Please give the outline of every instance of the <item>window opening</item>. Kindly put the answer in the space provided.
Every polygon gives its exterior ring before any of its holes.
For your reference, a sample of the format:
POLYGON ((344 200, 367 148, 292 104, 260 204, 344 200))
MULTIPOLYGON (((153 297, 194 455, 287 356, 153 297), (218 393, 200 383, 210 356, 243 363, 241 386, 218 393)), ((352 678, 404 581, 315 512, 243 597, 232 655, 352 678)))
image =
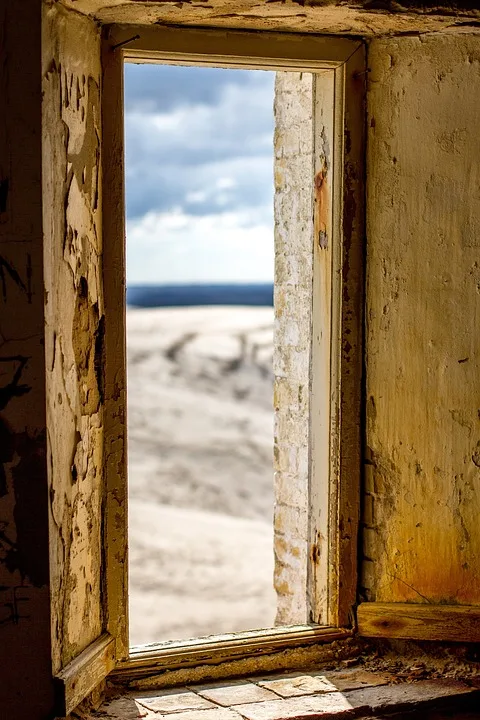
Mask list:
POLYGON ((274 626, 276 613, 276 596, 273 585, 273 252, 273 73, 229 69, 127 64, 125 68, 127 239, 127 366, 129 463, 130 645, 274 626))

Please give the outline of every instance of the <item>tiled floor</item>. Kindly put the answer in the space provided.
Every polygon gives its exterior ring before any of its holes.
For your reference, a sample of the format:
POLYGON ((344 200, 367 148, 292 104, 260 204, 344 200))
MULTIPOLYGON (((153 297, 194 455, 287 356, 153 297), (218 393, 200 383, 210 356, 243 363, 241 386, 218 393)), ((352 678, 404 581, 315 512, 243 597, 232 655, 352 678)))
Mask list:
POLYGON ((413 717, 409 714, 415 710, 417 718, 435 720, 446 718, 460 718, 459 711, 454 715, 448 714, 447 709, 454 701, 458 706, 468 704, 470 714, 464 716, 464 720, 480 717, 480 689, 473 682, 436 678, 412 682, 401 681, 390 673, 372 672, 359 668, 350 668, 345 670, 291 673, 279 676, 258 677, 165 690, 138 691, 110 699, 92 716, 92 720, 136 720, 142 718, 146 720, 305 720, 309 718, 333 719, 375 717, 397 713, 397 717, 413 717), (429 715, 428 708, 445 707, 445 714, 429 715))

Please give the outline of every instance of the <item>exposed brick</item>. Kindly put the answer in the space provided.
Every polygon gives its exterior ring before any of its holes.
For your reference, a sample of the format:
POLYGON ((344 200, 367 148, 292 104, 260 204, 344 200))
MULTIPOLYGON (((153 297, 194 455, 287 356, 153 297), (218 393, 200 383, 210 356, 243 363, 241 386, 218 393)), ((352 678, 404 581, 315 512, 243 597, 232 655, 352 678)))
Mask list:
POLYGON ((363 554, 366 559, 371 559, 375 557, 376 553, 376 549, 378 541, 378 536, 376 530, 372 528, 368 528, 364 527, 362 533, 362 550, 363 554))
MULTIPOLYGON (((366 590, 370 590, 375 587, 375 563, 372 561, 363 559, 362 566, 362 587, 366 590)), ((368 600, 373 601, 375 598, 373 592, 368 598, 368 600)))
POLYGON ((370 493, 374 492, 374 469, 373 464, 367 463, 364 466, 364 488, 366 493, 370 493))
POLYGON ((282 353, 274 353, 273 367, 275 375, 282 377, 288 377, 296 384, 304 384, 308 383, 308 378, 310 367, 310 355, 308 350, 298 350, 293 346, 288 348, 283 348, 282 353))
POLYGON ((365 525, 370 526, 374 526, 374 499, 373 495, 365 494, 363 500, 363 510, 362 521, 365 525))
MULTIPOLYGON (((274 526, 275 532, 282 536, 305 539, 307 531, 307 522, 308 516, 306 510, 280 505, 275 506, 274 515, 274 526)), ((297 544, 298 540, 294 543, 297 544)))
POLYGON ((275 472, 275 491, 279 493, 282 498, 283 505, 292 506, 305 511, 308 509, 308 497, 304 491, 303 485, 300 481, 297 475, 279 472, 275 472))
POLYGON ((275 99, 274 175, 275 179, 274 213, 275 219, 275 341, 273 365, 275 380, 275 409, 277 416, 275 427, 275 492, 277 507, 275 515, 275 574, 274 585, 277 592, 277 622, 285 625, 307 622, 308 612, 306 601, 307 530, 306 513, 308 502, 310 351, 311 341, 313 254, 313 200, 312 185, 314 141, 313 123, 314 77, 311 73, 284 72, 276 74, 275 99))
POLYGON ((302 412, 296 410, 282 409, 277 412, 275 418, 274 433, 276 438, 284 438, 290 436, 295 439, 295 442, 302 446, 308 445, 309 431, 308 425, 304 420, 304 416, 302 412))

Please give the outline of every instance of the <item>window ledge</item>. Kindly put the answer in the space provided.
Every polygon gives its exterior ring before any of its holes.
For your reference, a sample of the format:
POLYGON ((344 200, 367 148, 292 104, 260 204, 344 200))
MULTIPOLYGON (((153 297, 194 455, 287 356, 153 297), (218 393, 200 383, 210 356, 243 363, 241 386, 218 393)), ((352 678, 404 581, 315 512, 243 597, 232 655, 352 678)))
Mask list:
POLYGON ((254 676, 248 679, 232 680, 216 683, 169 689, 131 692, 108 700, 91 718, 99 717, 105 720, 131 720, 135 719, 158 720, 165 718, 172 720, 302 720, 308 718, 334 719, 376 717, 380 715, 401 713, 401 717, 420 717, 425 720, 430 717, 426 710, 436 710, 435 720, 451 717, 459 718, 459 712, 465 712, 478 706, 480 694, 480 681, 470 678, 461 680, 441 678, 414 680, 403 679, 391 672, 370 671, 361 666, 342 669, 298 672, 279 675, 254 676))

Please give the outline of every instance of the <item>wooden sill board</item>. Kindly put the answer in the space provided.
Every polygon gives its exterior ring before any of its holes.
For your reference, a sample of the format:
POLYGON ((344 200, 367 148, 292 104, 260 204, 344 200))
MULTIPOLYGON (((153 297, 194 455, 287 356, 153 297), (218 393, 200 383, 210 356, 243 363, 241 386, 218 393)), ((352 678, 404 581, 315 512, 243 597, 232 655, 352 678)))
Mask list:
POLYGON ((408 639, 424 641, 475 643, 480 642, 480 607, 474 606, 418 604, 408 603, 362 603, 357 610, 358 635, 365 637, 408 639))

